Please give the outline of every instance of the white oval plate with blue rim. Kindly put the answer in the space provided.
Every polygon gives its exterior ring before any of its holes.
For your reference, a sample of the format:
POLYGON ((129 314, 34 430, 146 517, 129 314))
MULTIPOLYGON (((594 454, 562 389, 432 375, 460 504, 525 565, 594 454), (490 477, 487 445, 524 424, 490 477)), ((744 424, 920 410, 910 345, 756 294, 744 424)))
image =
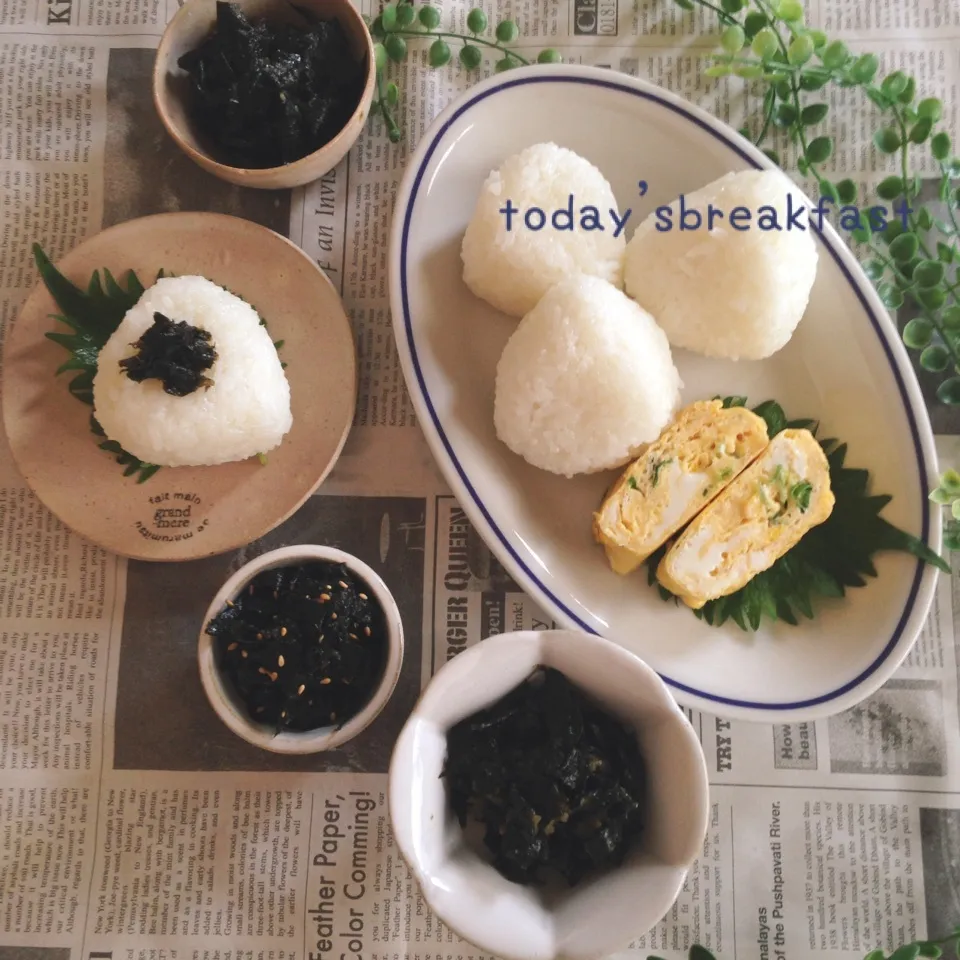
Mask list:
MULTIPOLYGON (((625 579, 613 573, 591 535, 591 516, 616 472, 566 479, 536 469, 508 450, 496 437, 493 420, 495 370, 501 351, 517 323, 470 294, 461 278, 460 243, 484 178, 507 157, 536 142, 552 141, 574 150, 598 166, 614 187, 620 211, 633 210, 626 234, 657 206, 698 188, 731 170, 770 167, 770 161, 730 128, 681 99, 645 82, 605 69, 576 66, 542 66, 507 72, 477 84, 438 117, 410 159, 395 209, 390 257, 390 292, 395 336, 409 391, 428 442, 453 492, 486 543, 520 585, 561 624, 611 638, 638 655, 661 674, 681 704, 729 718, 790 723, 840 712, 871 694, 895 671, 915 641, 932 603, 937 571, 904 553, 876 554, 877 577, 842 599, 819 603, 816 617, 794 626, 766 621, 759 631, 747 634, 733 623, 709 627, 684 607, 663 601, 647 583, 645 567, 625 579)), ((768 360, 734 363, 673 351, 684 384, 683 403, 720 395, 745 395, 751 405, 776 398, 790 417, 820 420, 820 437, 836 437, 848 443, 847 465, 870 470, 873 492, 893 495, 882 516, 941 551, 941 529, 926 497, 937 472, 934 440, 919 387, 893 323, 845 243, 834 212, 816 232, 820 266, 809 306, 790 344, 768 360)))

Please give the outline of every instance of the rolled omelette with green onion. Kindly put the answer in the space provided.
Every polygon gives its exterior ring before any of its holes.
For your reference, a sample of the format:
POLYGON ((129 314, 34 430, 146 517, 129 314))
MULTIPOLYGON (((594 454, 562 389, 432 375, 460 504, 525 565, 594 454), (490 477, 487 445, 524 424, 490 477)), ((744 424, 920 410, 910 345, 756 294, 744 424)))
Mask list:
POLYGON ((758 574, 769 568, 809 531, 829 518, 835 503, 826 455, 814 436, 807 430, 786 429, 776 435, 761 455, 695 518, 668 550, 656 570, 659 583, 693 609, 700 609, 705 603, 736 592, 758 574))
POLYGON ((743 407, 724 409, 721 400, 697 401, 679 412, 673 421, 637 460, 630 464, 611 488, 593 519, 594 538, 603 546, 612 569, 619 574, 629 574, 734 480, 766 447, 769 439, 765 420, 743 407))

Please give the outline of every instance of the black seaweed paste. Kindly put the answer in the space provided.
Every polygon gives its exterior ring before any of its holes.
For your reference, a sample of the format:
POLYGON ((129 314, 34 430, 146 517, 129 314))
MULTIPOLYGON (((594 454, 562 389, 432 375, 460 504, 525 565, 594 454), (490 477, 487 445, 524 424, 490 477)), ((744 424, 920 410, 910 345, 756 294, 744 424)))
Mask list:
POLYGON ((154 312, 154 324, 132 345, 138 350, 138 354, 120 361, 120 367, 134 382, 142 382, 148 379, 159 379, 166 393, 179 397, 187 396, 201 387, 209 388, 214 382, 203 374, 212 367, 217 358, 209 332, 193 326, 184 321, 174 321, 159 312, 154 312))
POLYGON ((304 26, 248 20, 236 4, 218 1, 215 30, 195 49, 181 56, 177 63, 189 76, 189 108, 199 133, 210 142, 216 159, 228 165, 245 168, 277 167, 296 161, 324 146, 343 129, 359 104, 366 81, 366 62, 353 55, 348 38, 337 20, 322 21, 311 17, 300 7, 290 5, 304 20, 304 26))
POLYGON ((524 885, 543 882, 551 872, 573 887, 588 874, 621 864, 644 830, 646 768, 634 733, 600 708, 561 673, 551 668, 539 668, 531 678, 493 705, 461 721, 448 732, 444 773, 451 805, 463 829, 471 817, 485 828, 484 842, 498 871, 508 880, 524 885))
POLYGON ((366 583, 341 564, 317 562, 260 572, 234 601, 228 603, 210 623, 205 631, 214 638, 216 663, 245 705, 250 720, 281 730, 307 731, 329 726, 340 727, 366 706, 383 675, 388 649, 386 616, 366 583))

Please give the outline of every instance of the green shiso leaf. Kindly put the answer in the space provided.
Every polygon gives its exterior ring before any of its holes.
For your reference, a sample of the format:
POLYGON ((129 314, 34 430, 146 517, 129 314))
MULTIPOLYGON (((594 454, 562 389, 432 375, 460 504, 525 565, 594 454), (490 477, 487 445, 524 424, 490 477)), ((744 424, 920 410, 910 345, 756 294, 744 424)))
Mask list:
MULTIPOLYGON (((922 541, 891 524, 879 514, 892 499, 889 495, 869 495, 869 471, 844 465, 848 446, 835 438, 817 439, 827 456, 835 505, 829 519, 809 531, 791 550, 733 594, 710 602, 692 613, 711 626, 720 626, 730 619, 745 631, 757 630, 764 618, 797 625, 801 618, 813 619, 818 600, 844 597, 847 590, 866 586, 867 579, 878 576, 871 557, 882 550, 908 553, 946 573, 952 572, 949 564, 922 541)), ((752 409, 765 420, 771 438, 785 428, 809 430, 816 436, 819 423, 806 419, 789 421, 778 403, 769 400, 752 409)), ((667 549, 666 544, 647 559, 649 585, 656 586, 662 600, 681 602, 656 581, 656 569, 667 549)), ((717 397, 727 407, 748 405, 745 397, 717 397)))
MULTIPOLYGON (((125 279, 126 287, 122 286, 105 267, 102 281, 99 271, 94 271, 85 292, 66 278, 52 263, 39 244, 33 244, 33 253, 41 278, 62 313, 52 316, 73 332, 50 331, 45 336, 68 351, 71 356, 56 370, 56 375, 70 371, 78 371, 67 387, 72 395, 89 406, 93 406, 93 381, 96 373, 99 353, 127 313, 143 295, 144 288, 133 271, 129 271, 125 279)), ((113 441, 105 440, 98 447, 113 455, 119 465, 124 466, 124 476, 137 475, 138 483, 143 483, 160 470, 158 466, 144 463, 113 441)), ((99 437, 106 435, 91 413, 90 423, 92 432, 99 437)))

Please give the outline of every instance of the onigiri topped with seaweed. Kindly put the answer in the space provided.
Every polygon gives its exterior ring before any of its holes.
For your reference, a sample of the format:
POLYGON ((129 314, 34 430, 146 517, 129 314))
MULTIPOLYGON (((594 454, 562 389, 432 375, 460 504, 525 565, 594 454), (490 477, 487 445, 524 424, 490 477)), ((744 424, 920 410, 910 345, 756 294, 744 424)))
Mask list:
POLYGON ((134 305, 100 351, 93 386, 94 416, 108 438, 145 463, 168 467, 214 465, 244 460, 277 448, 292 426, 290 388, 274 343, 256 311, 243 300, 202 276, 161 277, 134 305))

